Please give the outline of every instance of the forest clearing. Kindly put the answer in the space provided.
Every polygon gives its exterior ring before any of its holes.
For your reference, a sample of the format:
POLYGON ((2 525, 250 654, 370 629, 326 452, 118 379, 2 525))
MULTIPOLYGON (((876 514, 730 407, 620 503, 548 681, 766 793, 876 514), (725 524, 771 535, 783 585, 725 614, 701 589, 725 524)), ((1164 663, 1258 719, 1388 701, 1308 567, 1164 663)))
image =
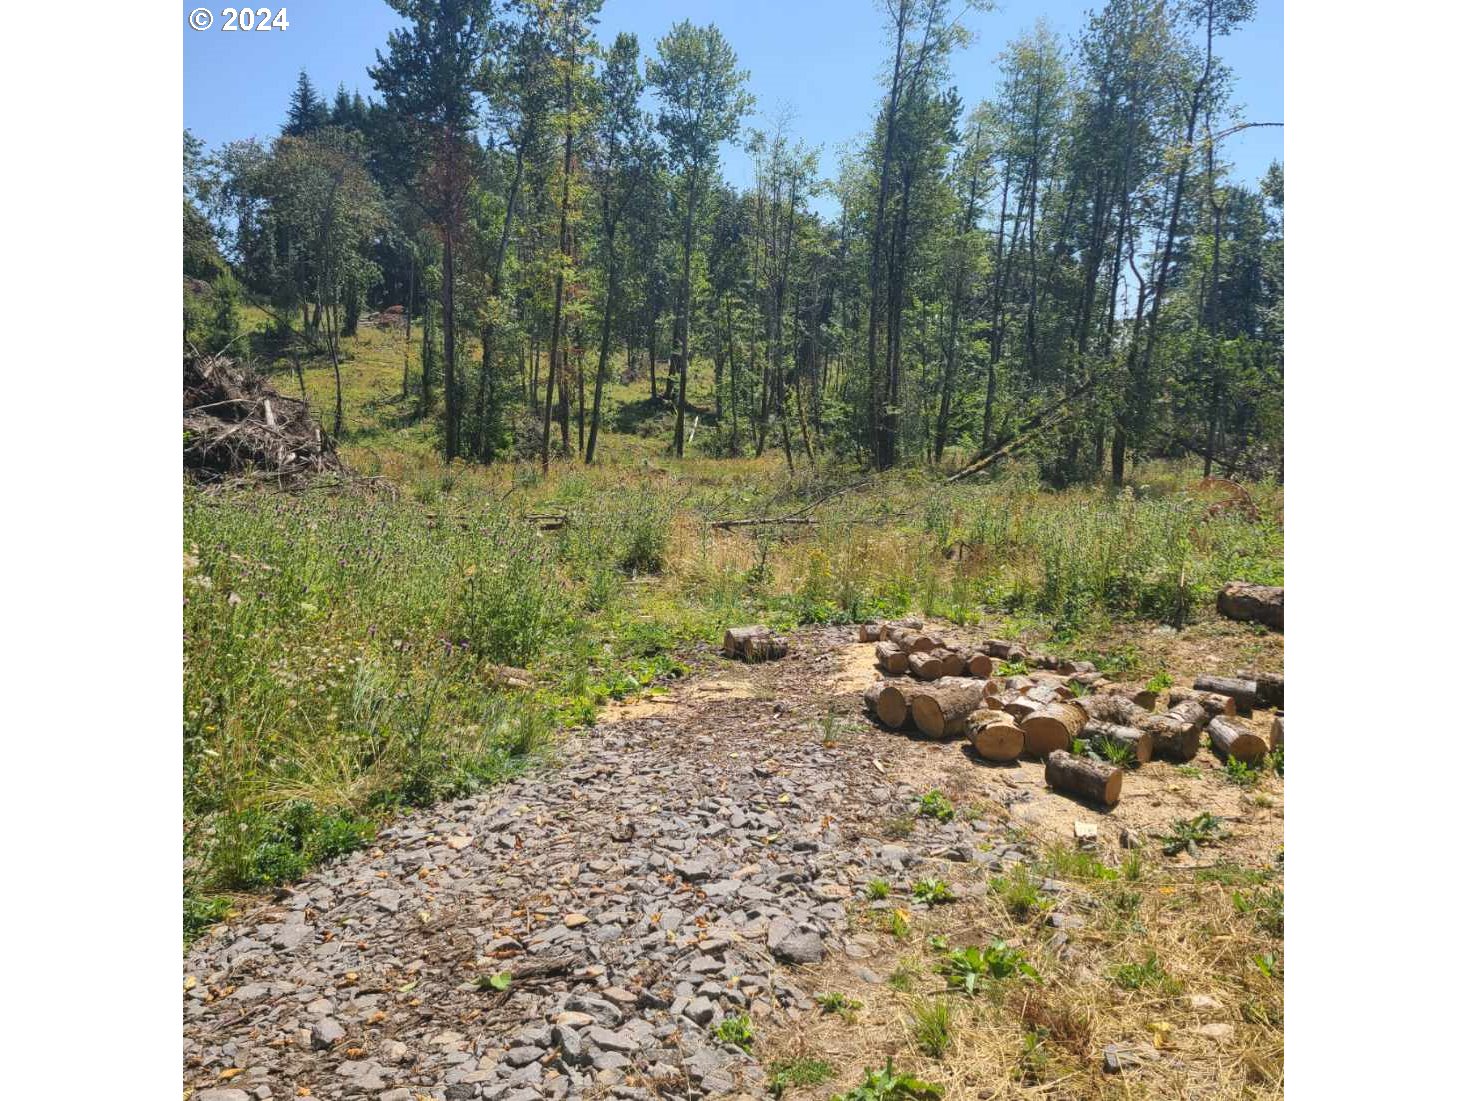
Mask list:
POLYGON ((1043 21, 995 49, 991 93, 967 103, 957 86, 986 3, 886 0, 868 12, 885 44, 867 128, 832 161, 796 138, 789 110, 757 117, 751 78, 719 26, 677 22, 656 43, 600 29, 601 0, 393 0, 395 23, 363 75, 374 91, 323 98, 302 68, 274 136, 206 144, 185 130, 183 298, 183 1074, 186 1101, 753 1098, 919 1101, 1014 1098, 1266 1098, 1283 1094, 1283 168, 1276 159, 1244 180, 1227 156, 1234 136, 1281 125, 1235 104, 1227 47, 1256 14, 1253 0, 1107 0, 1060 35, 1043 21), (738 147, 750 179, 725 180, 720 158, 738 147))

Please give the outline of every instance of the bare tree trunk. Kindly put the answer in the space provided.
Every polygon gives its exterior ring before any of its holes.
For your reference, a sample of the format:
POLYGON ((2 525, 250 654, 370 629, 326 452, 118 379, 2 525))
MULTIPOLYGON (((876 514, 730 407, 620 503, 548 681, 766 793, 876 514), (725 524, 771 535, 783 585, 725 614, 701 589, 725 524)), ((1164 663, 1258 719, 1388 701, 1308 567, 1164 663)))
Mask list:
MULTIPOLYGON (((573 132, 568 122, 564 136, 562 168, 563 174, 560 205, 559 244, 561 260, 556 272, 551 336, 550 359, 547 378, 545 407, 543 413, 541 457, 542 472, 548 472, 549 467, 552 405, 555 398, 554 390, 558 376, 564 372, 561 344, 562 315, 564 302, 564 274, 570 251, 569 230, 569 185, 572 166, 573 132)), ((569 67, 564 80, 564 93, 568 106, 572 98, 569 67)))
POLYGON ((691 259, 697 179, 697 166, 690 166, 688 171, 683 250, 682 286, 680 309, 681 323, 679 371, 674 436, 676 457, 682 458, 684 453, 684 411, 686 402, 687 378, 689 359, 689 333, 691 309, 691 259))

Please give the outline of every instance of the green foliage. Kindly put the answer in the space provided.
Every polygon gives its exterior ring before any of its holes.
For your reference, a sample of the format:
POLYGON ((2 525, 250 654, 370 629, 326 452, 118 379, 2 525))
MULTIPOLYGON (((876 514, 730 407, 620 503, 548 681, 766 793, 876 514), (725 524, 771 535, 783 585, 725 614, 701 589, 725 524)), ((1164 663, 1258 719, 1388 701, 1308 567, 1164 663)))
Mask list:
POLYGON ((891 893, 891 883, 884 879, 876 878, 868 882, 866 892, 868 899, 875 900, 887 899, 891 893))
POLYGON ((1225 779, 1232 784, 1245 787, 1254 786, 1258 781, 1258 772, 1246 762, 1237 759, 1230 755, 1225 766, 1225 779))
POLYGON ((932 906, 955 901, 956 896, 949 885, 943 880, 939 878, 926 878, 918 881, 914 886, 912 892, 915 900, 932 906))
POLYGON ((474 984, 477 990, 483 991, 504 992, 508 990, 512 984, 513 978, 509 971, 502 971, 495 973, 476 977, 474 984))
POLYGON ((210 926, 224 920, 232 910, 229 898, 214 896, 201 896, 185 891, 183 903, 183 927, 185 943, 191 941, 210 926))
POLYGON ((1174 682, 1170 674, 1164 670, 1160 670, 1148 680, 1145 686, 1145 691, 1160 694, 1173 686, 1174 682))
POLYGON ((1168 975, 1155 953, 1149 953, 1143 961, 1119 965, 1113 972, 1113 978, 1117 985, 1129 990, 1149 989, 1172 995, 1180 993, 1182 988, 1180 983, 1168 975))
POLYGON ((296 801, 277 808, 255 808, 221 819, 214 846, 210 851, 210 861, 217 869, 221 886, 245 889, 273 886, 298 879, 310 866, 368 844, 377 832, 373 821, 349 813, 323 812, 308 801, 296 801))
POLYGON ((777 1099, 783 1096, 787 1089, 818 1085, 835 1077, 836 1071, 828 1062, 807 1058, 797 1058, 775 1062, 768 1067, 768 1081, 771 1094, 777 1099))
POLYGON ((1006 875, 995 877, 989 881, 992 891, 1013 918, 1023 921, 1049 909, 1049 902, 1043 898, 1039 890, 1040 884, 1033 879, 1027 866, 1018 863, 1006 875))
POLYGON ((713 1032, 715 1038, 721 1043, 734 1045, 746 1051, 751 1049, 755 1040, 755 1034, 750 1018, 746 1013, 723 1018, 713 1032))
POLYGON ((907 1074, 894 1071, 890 1057, 881 1071, 865 1070, 863 1082, 851 1090, 835 1096, 832 1101, 940 1101, 943 1095, 942 1087, 907 1074))
POLYGON ((1207 811, 1189 819, 1179 819, 1174 821, 1162 838, 1164 854, 1174 855, 1184 850, 1195 851, 1198 846, 1214 844, 1225 836, 1224 825, 1221 819, 1207 811))
POLYGON ((919 802, 918 812, 920 816, 934 818, 943 824, 953 820, 955 816, 955 810, 951 803, 941 791, 933 790, 922 796, 919 802))
POLYGON ((1066 878, 1086 880, 1115 880, 1119 872, 1108 866, 1094 853, 1057 843, 1049 847, 1046 856, 1046 868, 1052 874, 1066 878))
POLYGON ((911 1030, 915 1041, 921 1050, 935 1059, 941 1059, 952 1042, 952 1031, 951 1008, 948 1002, 941 998, 919 1000, 912 1008, 911 1030))
POLYGON ((995 940, 982 949, 972 946, 950 952, 938 969, 945 976, 949 986, 960 988, 972 996, 980 984, 986 982, 998 982, 1013 977, 1026 977, 1037 981, 1040 976, 1021 950, 1009 947, 1003 940, 995 940))

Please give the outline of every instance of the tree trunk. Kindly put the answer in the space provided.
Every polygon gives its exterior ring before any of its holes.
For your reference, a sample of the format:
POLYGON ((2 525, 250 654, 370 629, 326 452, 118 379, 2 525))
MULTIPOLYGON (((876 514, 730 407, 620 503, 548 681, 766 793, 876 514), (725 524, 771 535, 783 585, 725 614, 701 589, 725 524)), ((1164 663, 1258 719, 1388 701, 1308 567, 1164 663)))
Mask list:
POLYGON ((992 681, 984 681, 968 678, 945 678, 917 688, 911 695, 912 720, 924 734, 934 738, 957 735, 964 732, 966 719, 970 712, 984 708, 986 698, 994 696, 996 687, 992 681))
POLYGON ((691 311, 691 260, 697 179, 697 165, 691 165, 688 174, 684 233, 681 305, 680 357, 675 424, 675 454, 681 459, 684 454, 684 412, 686 403, 687 377, 690 348, 689 334, 691 311))
POLYGON ((458 455, 459 411, 457 387, 454 304, 455 263, 453 234, 451 226, 444 236, 444 272, 442 292, 442 318, 444 349, 445 409, 446 424, 445 445, 446 460, 451 461, 458 455))
POLYGON ((907 672, 909 667, 909 655, 893 642, 879 642, 876 648, 876 659, 881 668, 889 673, 900 675, 907 672))
POLYGON ((761 626, 734 627, 726 630, 723 647, 725 655, 750 662, 757 662, 782 658, 788 653, 788 641, 772 634, 767 628, 761 626))
POLYGON ((1237 713, 1234 699, 1226 695, 1183 688, 1174 688, 1169 691, 1167 702, 1170 709, 1184 702, 1191 701, 1202 706, 1209 718, 1218 716, 1233 717, 1237 713))
POLYGON ((1045 773, 1046 783, 1057 792, 1079 796, 1108 807, 1116 805, 1121 795, 1123 772, 1120 768, 1074 756, 1065 750, 1057 750, 1046 756, 1045 773))
POLYGON ((891 680, 876 681, 866 689, 863 697, 867 707, 884 727, 894 730, 900 729, 908 724, 910 717, 909 696, 912 688, 902 682, 891 680))
POLYGON ((1269 745, 1265 739, 1253 733, 1235 721, 1217 717, 1208 724, 1208 730, 1213 747, 1220 755, 1251 764, 1256 763, 1268 753, 1269 745))
POLYGON ((1026 753, 1042 758, 1055 750, 1068 750, 1075 738, 1079 736, 1088 718, 1085 708, 1080 704, 1073 701, 1060 701, 1047 704, 1019 723, 1024 733, 1026 753))
POLYGON ((1091 720, 1086 723, 1081 732, 1081 737, 1094 745, 1096 741, 1104 739, 1114 744, 1127 746, 1137 764, 1145 764, 1152 759, 1154 751, 1153 737, 1150 733, 1128 726, 1096 720, 1091 720))
POLYGON ((986 760, 1004 762, 1015 760, 1024 749, 1025 737, 1020 727, 1014 724, 1010 716, 1003 711, 986 709, 971 712, 966 721, 966 734, 975 751, 986 760))
POLYGON ((1230 581, 1220 591, 1217 598, 1217 609, 1220 614, 1231 619, 1248 622, 1258 622, 1281 632, 1284 628, 1284 587, 1249 584, 1241 581, 1230 581))
POLYGON ((1216 693, 1232 697, 1235 702, 1237 714, 1249 717, 1258 701, 1256 682, 1237 678, 1208 676, 1201 676, 1196 678, 1193 686, 1195 690, 1216 693))

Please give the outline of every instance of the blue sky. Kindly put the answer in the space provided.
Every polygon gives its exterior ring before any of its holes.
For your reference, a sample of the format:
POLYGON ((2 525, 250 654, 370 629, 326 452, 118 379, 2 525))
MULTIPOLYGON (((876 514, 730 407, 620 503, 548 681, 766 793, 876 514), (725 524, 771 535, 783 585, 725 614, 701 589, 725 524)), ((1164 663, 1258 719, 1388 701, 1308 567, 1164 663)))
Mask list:
MULTIPOLYGON (((606 0, 597 34, 607 42, 621 29, 636 32, 645 54, 680 17, 717 24, 734 47, 757 100, 755 125, 767 125, 783 106, 791 112, 793 135, 822 150, 822 171, 834 176, 840 150, 868 130, 880 92, 879 77, 888 47, 878 0, 606 0)), ((273 137, 280 125, 297 72, 303 67, 328 97, 340 81, 369 97, 373 92, 366 70, 398 19, 380 0, 296 0, 287 4, 290 26, 286 31, 235 33, 184 30, 184 123, 211 146, 248 136, 273 137)), ((975 34, 973 43, 952 59, 953 80, 968 106, 991 94, 996 80, 994 60, 1007 41, 1027 31, 1042 16, 1067 43, 1102 0, 1002 0, 996 11, 968 15, 966 23, 975 34)), ((1283 0, 1259 0, 1256 20, 1218 43, 1221 57, 1236 73, 1235 97, 1248 121, 1283 121, 1283 0)), ((1240 180, 1257 181, 1273 158, 1284 159, 1282 129, 1245 130, 1229 138, 1226 151, 1240 180)), ((725 174, 737 184, 750 181, 749 159, 738 149, 725 147, 725 174)), ((185 2, 184 13, 198 4, 185 2)))

